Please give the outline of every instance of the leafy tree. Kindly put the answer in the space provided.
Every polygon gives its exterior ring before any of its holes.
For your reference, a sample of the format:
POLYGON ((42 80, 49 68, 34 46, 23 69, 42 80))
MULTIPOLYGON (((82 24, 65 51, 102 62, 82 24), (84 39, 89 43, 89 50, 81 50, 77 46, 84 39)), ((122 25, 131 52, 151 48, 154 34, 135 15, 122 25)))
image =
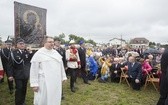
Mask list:
POLYGON ((78 36, 71 34, 69 36, 69 40, 75 40, 75 42, 78 38, 78 36))
POLYGON ((76 44, 77 43, 78 43, 82 40, 83 40, 87 43, 92 43, 90 44, 96 45, 96 41, 95 43, 92 39, 86 40, 82 37, 72 34, 69 35, 69 41, 65 41, 64 38, 65 38, 65 34, 63 33, 59 34, 60 35, 53 37, 55 38, 59 38, 61 40, 62 44, 68 44, 70 40, 74 40, 76 44))
POLYGON ((154 42, 149 42, 149 46, 155 46, 157 44, 154 42))
POLYGON ((65 38, 65 34, 63 33, 61 33, 61 35, 60 33, 58 37, 61 39, 65 38))
POLYGON ((96 42, 91 39, 85 41, 88 43, 90 43, 94 45, 95 46, 96 46, 96 42))
POLYGON ((149 42, 149 47, 153 48, 157 45, 156 44, 155 42, 149 42))
POLYGON ((85 40, 83 37, 78 37, 78 40, 77 38, 76 43, 78 43, 82 40, 86 41, 85 40))
POLYGON ((60 39, 61 43, 65 44, 63 43, 65 43, 64 37, 65 39, 65 34, 63 33, 59 34, 58 36, 54 36, 54 39, 60 39))
POLYGON ((84 40, 84 38, 82 37, 77 36, 72 34, 69 35, 69 40, 73 40, 77 43, 78 43, 82 40, 84 40))
POLYGON ((0 45, 2 45, 2 37, 0 35, 0 45))
POLYGON ((77 36, 72 34, 69 35, 69 40, 75 40, 76 43, 78 43, 82 40, 83 40, 87 43, 90 43, 94 45, 95 47, 96 43, 96 42, 91 39, 87 40, 86 40, 82 37, 77 36))

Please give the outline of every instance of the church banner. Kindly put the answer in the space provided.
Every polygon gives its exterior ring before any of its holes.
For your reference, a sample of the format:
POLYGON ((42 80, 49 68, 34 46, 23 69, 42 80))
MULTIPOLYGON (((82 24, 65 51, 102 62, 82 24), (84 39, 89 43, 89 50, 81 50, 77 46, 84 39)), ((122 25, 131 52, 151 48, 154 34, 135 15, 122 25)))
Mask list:
POLYGON ((42 42, 44 37, 46 34, 46 14, 47 10, 46 9, 33 6, 25 4, 20 3, 18 2, 14 2, 14 12, 15 28, 15 38, 22 37, 20 38, 24 39, 26 44, 42 45, 41 44, 42 42))

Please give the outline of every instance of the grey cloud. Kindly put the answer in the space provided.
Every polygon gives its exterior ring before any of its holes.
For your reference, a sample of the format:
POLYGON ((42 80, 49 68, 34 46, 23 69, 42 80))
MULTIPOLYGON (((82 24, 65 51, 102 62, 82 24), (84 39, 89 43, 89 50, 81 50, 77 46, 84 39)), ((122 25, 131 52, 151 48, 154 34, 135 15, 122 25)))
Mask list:
MULTIPOLYGON (((168 0, 46 0, 48 1, 42 0, 17 0, 21 2, 41 7, 48 9, 47 10, 47 33, 51 35, 57 35, 63 32, 67 35, 72 34, 76 34, 88 39, 92 39, 98 42, 107 42, 111 39, 115 37, 120 38, 121 36, 127 40, 136 37, 147 37, 150 41, 161 42, 167 42, 166 37, 168 33, 167 29, 168 27, 168 6, 167 8, 168 0)), ((0 10, 4 10, 3 12, 4 16, 1 16, 0 23, 0 27, 2 27, 0 30, 0 34, 8 35, 14 33, 13 28, 14 24, 13 19, 13 0, 0 0, 0 10)))

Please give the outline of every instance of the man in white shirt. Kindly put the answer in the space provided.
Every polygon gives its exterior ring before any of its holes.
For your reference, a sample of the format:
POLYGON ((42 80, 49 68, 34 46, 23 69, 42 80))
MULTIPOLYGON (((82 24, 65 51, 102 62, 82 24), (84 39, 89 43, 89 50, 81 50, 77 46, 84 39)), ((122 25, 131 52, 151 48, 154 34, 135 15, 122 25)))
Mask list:
POLYGON ((81 65, 78 51, 75 46, 75 41, 73 40, 71 40, 69 44, 70 44, 70 48, 67 50, 66 51, 66 55, 67 65, 70 75, 70 87, 72 92, 75 92, 75 87, 74 86, 77 76, 76 74, 78 69, 81 68, 81 65))

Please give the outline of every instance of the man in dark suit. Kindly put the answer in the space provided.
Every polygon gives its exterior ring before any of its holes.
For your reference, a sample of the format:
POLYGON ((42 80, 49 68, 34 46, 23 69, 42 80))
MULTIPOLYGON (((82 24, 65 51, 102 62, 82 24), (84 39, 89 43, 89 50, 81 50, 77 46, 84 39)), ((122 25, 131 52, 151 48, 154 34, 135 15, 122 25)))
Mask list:
POLYGON ((121 64, 119 62, 119 58, 114 58, 114 62, 110 68, 111 76, 111 82, 114 82, 119 83, 120 79, 121 71, 121 64))
MULTIPOLYGON (((67 63, 65 55, 65 49, 64 49, 60 46, 61 44, 61 40, 59 38, 55 38, 54 41, 54 46, 55 44, 54 49, 62 56, 62 60, 64 65, 65 70, 67 71, 67 67, 67 63)), ((62 90, 62 99, 66 98, 65 97, 63 93, 63 88, 62 90)), ((65 73, 68 74, 67 72, 65 73)))
POLYGON ((136 61, 135 57, 131 56, 129 57, 128 70, 128 74, 130 78, 132 87, 134 90, 140 90, 140 83, 142 76, 142 67, 140 63, 136 62, 136 61))
MULTIPOLYGON (((3 67, 6 74, 8 76, 7 72, 9 59, 9 56, 11 52, 12 48, 12 41, 11 40, 7 40, 6 42, 5 40, 5 44, 4 48, 1 49, 1 58, 3 67)), ((7 78, 8 85, 10 92, 10 94, 13 94, 13 88, 14 90, 13 81, 9 81, 7 78)))
POLYGON ((65 55, 65 48, 64 50, 61 46, 61 40, 59 38, 55 38, 54 41, 54 46, 55 44, 54 49, 62 56, 62 60, 64 65, 65 70, 67 67, 67 63, 65 55))
POLYGON ((161 62, 161 70, 162 72, 160 80, 160 97, 158 102, 157 105, 168 105, 168 49, 166 49, 162 55, 161 62))
POLYGON ((11 51, 11 53, 9 57, 9 67, 7 71, 8 73, 9 78, 7 78, 11 81, 15 80, 16 89, 15 94, 15 105, 25 105, 25 100, 27 88, 27 83, 29 78, 30 70, 30 61, 33 55, 34 54, 30 52, 25 49, 25 44, 23 39, 19 38, 17 39, 16 40, 16 45, 17 43, 16 47, 17 47, 15 50, 11 51))
POLYGON ((88 78, 86 68, 86 53, 85 44, 83 40, 81 40, 79 44, 80 44, 80 47, 78 49, 79 56, 81 63, 81 67, 80 71, 81 73, 81 77, 82 77, 85 84, 89 84, 90 85, 89 81, 88 83, 88 78))

